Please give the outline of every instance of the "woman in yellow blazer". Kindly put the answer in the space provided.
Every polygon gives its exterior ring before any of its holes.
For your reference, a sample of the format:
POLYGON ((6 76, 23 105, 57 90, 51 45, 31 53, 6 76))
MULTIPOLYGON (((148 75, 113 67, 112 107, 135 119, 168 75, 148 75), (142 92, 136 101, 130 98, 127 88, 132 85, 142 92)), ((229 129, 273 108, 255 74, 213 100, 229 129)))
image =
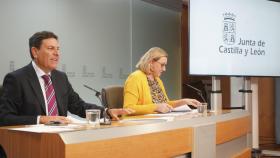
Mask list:
POLYGON ((127 79, 125 83, 124 90, 124 108, 129 108, 135 110, 135 114, 147 114, 155 112, 165 113, 170 111, 172 108, 187 104, 190 105, 197 106, 200 102, 194 99, 182 99, 170 101, 166 93, 162 80, 159 78, 164 71, 166 70, 167 60, 168 55, 164 50, 158 47, 153 47, 144 54, 139 61, 136 66, 137 70, 130 74, 127 79))

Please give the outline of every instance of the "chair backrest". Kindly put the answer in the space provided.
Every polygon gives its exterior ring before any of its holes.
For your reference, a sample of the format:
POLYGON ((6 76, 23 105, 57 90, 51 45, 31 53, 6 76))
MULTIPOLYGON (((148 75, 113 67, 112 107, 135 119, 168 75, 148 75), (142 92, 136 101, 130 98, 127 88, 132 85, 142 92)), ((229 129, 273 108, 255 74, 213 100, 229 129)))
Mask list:
POLYGON ((0 96, 1 98, 3 91, 2 93, 3 89, 2 85, 0 85, 0 86, 0 96))
POLYGON ((123 86, 119 85, 112 85, 102 88, 102 93, 101 91, 102 96, 102 100, 105 107, 106 106, 109 108, 123 108, 123 98, 124 90, 123 86))

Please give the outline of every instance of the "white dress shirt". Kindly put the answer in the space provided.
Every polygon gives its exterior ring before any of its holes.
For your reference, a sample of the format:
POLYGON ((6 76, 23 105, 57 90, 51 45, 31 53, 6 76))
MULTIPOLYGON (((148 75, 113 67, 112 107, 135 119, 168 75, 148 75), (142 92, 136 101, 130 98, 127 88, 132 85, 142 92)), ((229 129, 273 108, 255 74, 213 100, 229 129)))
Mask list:
MULTIPOLYGON (((35 71, 41 87, 42 92, 44 97, 45 105, 46 115, 48 115, 48 109, 46 97, 45 86, 44 79, 41 77, 44 75, 51 75, 51 73, 46 74, 43 70, 38 67, 34 61, 32 61, 32 65, 35 71)), ((40 116, 38 116, 37 119, 37 124, 39 124, 40 116)))

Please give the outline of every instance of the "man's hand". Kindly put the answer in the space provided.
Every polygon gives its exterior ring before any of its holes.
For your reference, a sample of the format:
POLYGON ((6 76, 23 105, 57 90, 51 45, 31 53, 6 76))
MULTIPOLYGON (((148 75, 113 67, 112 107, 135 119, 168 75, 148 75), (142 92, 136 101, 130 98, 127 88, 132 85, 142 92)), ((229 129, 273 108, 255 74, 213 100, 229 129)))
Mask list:
POLYGON ((51 121, 57 121, 63 124, 67 124, 71 123, 71 120, 66 117, 62 116, 40 116, 40 120, 39 123, 41 124, 45 124, 51 121))
POLYGON ((135 111, 131 109, 127 108, 128 109, 109 109, 108 112, 112 118, 112 120, 119 120, 119 117, 117 116, 122 115, 128 115, 134 113, 135 111))

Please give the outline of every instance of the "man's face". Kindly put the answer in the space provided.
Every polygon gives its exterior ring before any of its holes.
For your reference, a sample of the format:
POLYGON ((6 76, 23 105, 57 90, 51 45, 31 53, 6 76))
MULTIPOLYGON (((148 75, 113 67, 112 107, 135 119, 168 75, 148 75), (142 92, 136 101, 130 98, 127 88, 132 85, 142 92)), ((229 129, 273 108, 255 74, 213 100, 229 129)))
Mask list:
POLYGON ((57 68, 57 66, 59 59, 59 45, 58 41, 54 38, 48 38, 50 39, 46 39, 42 40, 42 45, 41 43, 40 49, 38 49, 34 47, 32 47, 32 54, 34 58, 35 63, 46 73, 47 73, 57 68))

